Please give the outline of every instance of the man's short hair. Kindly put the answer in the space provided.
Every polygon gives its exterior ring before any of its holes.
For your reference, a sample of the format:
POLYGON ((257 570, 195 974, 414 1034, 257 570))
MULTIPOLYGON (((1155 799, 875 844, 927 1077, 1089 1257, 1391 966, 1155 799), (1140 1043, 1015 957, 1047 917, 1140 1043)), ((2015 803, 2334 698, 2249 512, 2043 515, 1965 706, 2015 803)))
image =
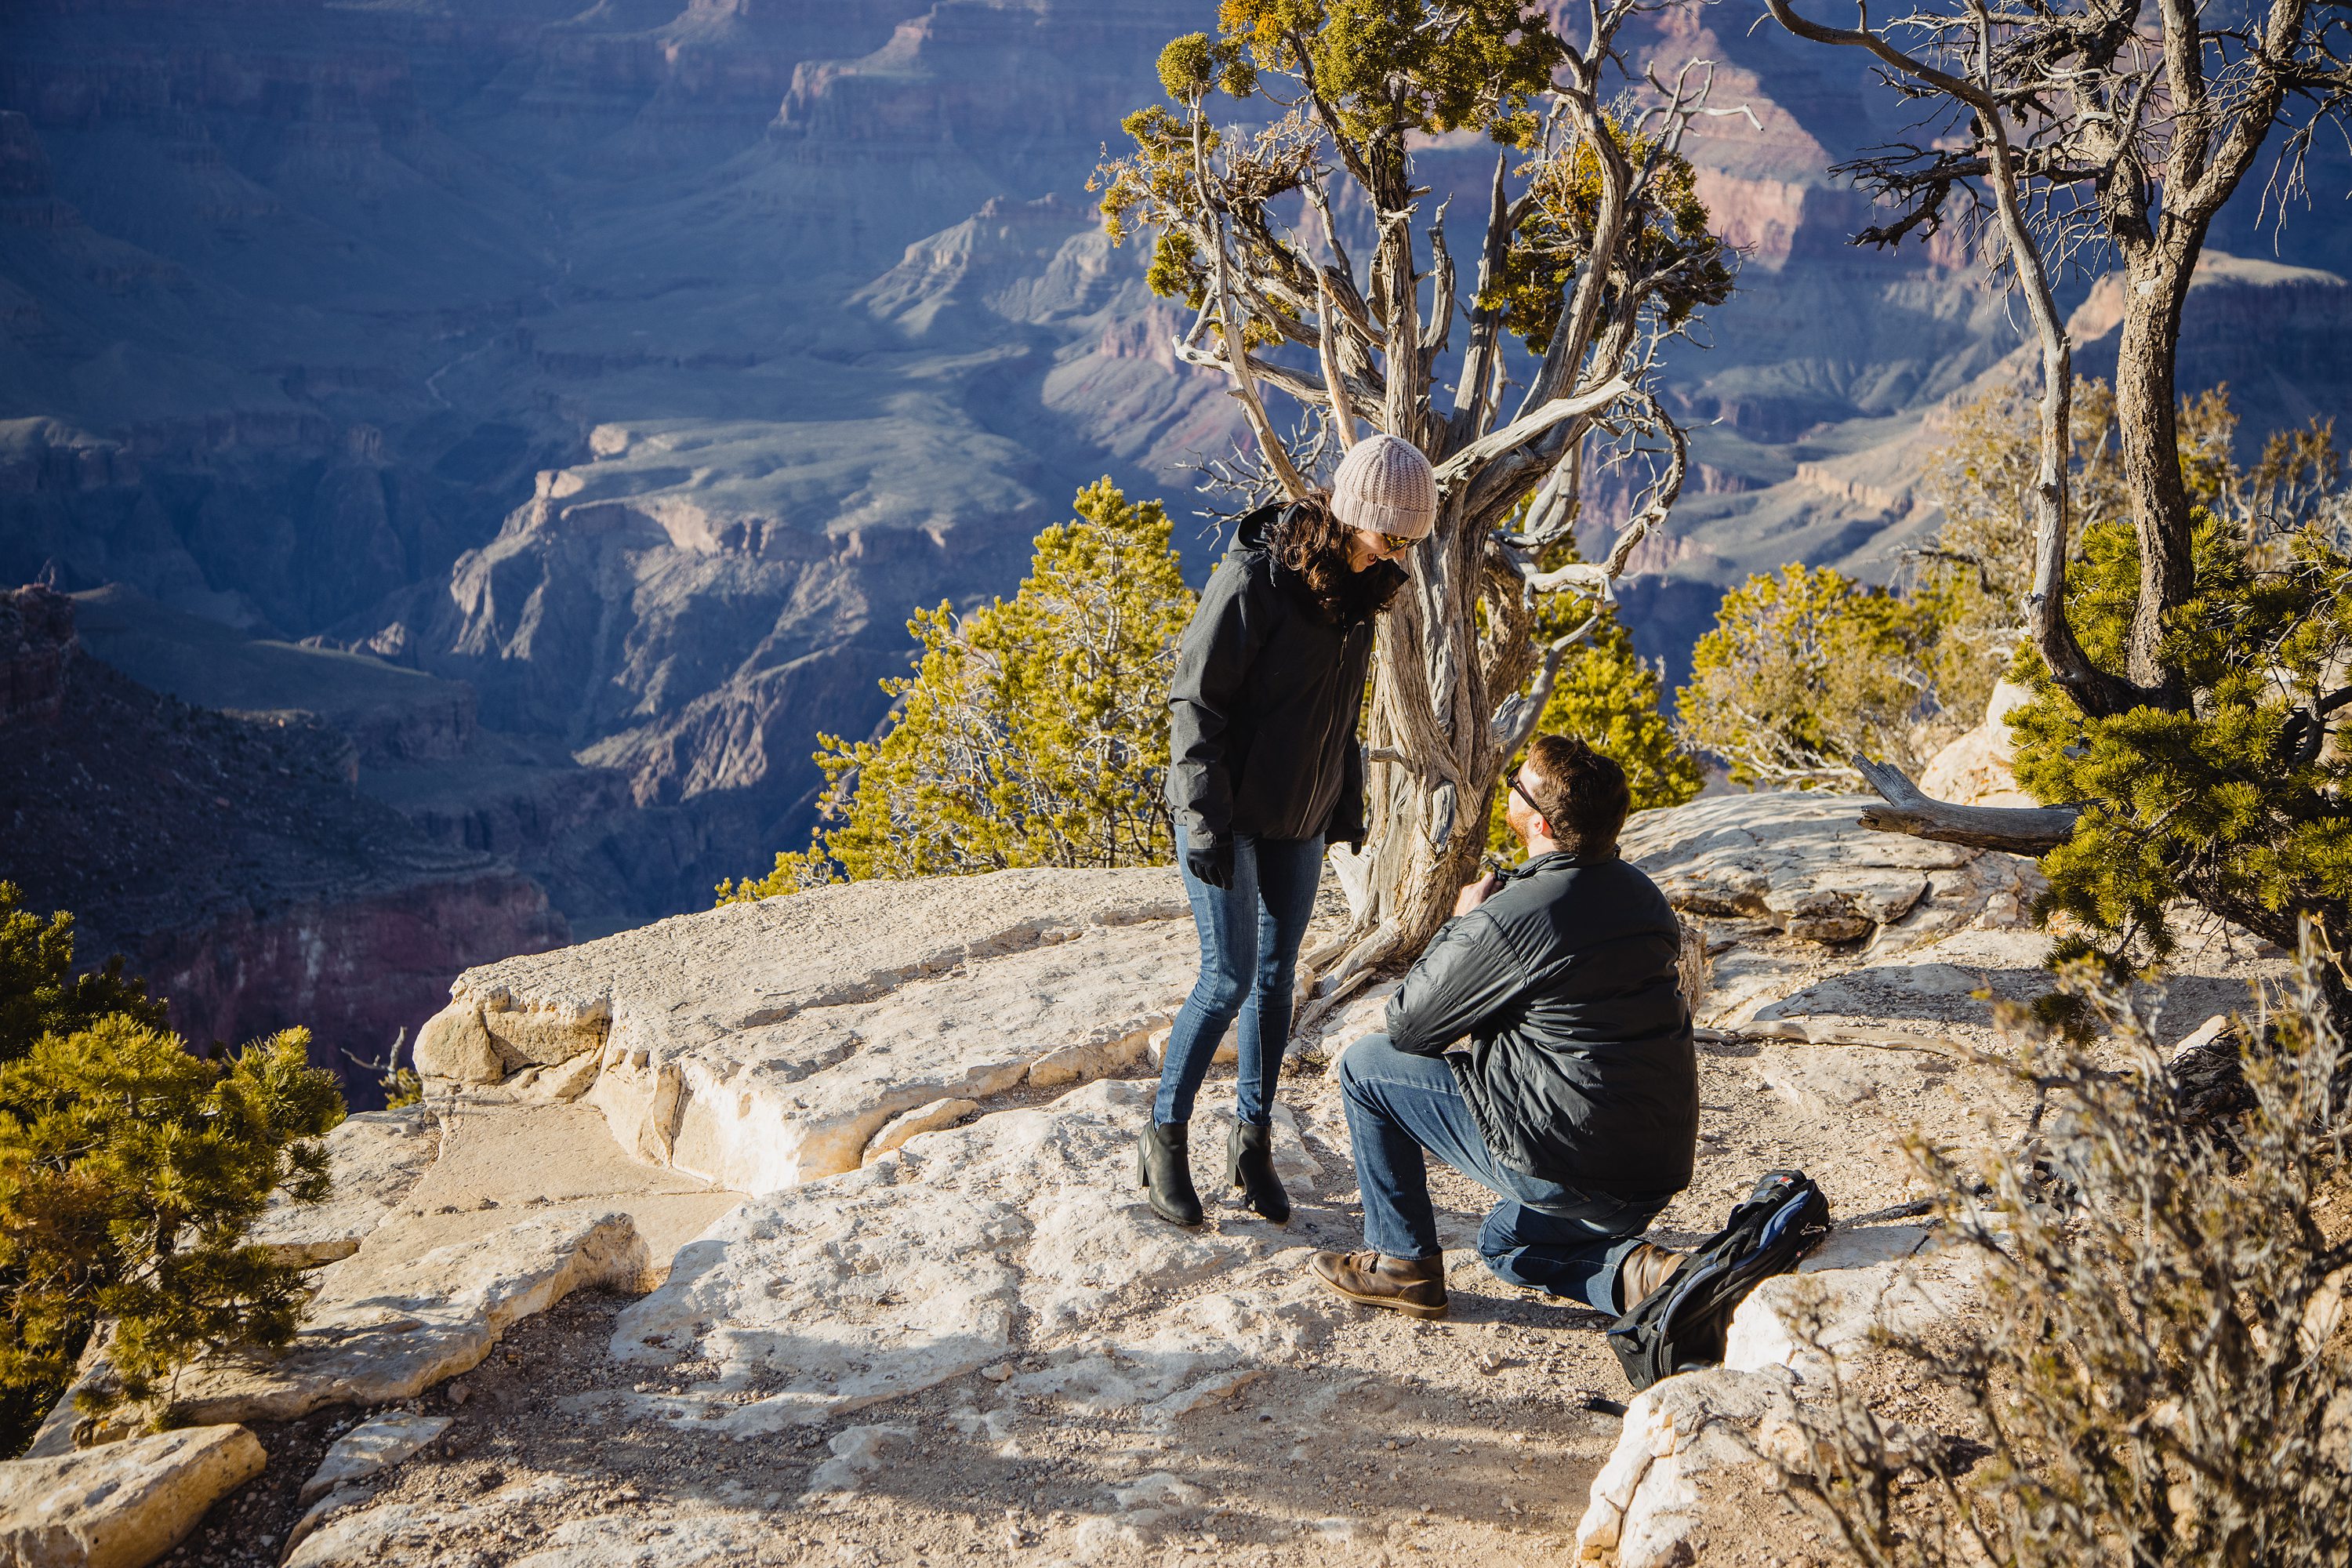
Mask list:
POLYGON ((1629 784, 1622 766, 1579 738, 1551 733, 1538 734, 1528 748, 1527 765, 1538 782, 1529 794, 1562 849, 1580 856, 1602 854, 1613 848, 1631 806, 1629 784))

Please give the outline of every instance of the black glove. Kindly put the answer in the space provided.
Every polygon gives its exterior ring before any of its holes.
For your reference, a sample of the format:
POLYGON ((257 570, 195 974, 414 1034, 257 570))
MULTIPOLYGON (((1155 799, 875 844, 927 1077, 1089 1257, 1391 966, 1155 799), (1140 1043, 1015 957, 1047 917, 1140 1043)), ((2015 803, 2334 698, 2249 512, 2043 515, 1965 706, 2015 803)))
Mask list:
POLYGON ((1202 883, 1220 889, 1230 889, 1233 880, 1234 849, 1230 840, 1218 837, 1202 835, 1188 837, 1185 854, 1186 867, 1191 875, 1202 883))

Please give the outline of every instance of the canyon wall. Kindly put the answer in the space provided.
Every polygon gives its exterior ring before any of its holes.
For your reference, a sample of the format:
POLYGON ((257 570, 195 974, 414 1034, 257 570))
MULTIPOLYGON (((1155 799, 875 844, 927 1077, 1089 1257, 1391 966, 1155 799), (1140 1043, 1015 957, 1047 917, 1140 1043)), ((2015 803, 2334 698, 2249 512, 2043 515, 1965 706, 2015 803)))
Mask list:
MULTIPOLYGON (((1195 572, 1219 545, 1188 466, 1228 452, 1240 429, 1230 397, 1169 352, 1183 313, 1143 289, 1139 250, 1111 247, 1094 225, 1086 180, 1125 111, 1154 99, 1160 44, 1213 13, 1134 0, 536 0, 353 6, 317 0, 28 0, 0 14, 0 578, 89 594, 113 584, 257 645, 320 644, 441 682, 450 701, 407 751, 364 732, 361 785, 444 844, 512 855, 580 930, 604 931, 700 904, 712 883, 805 841, 815 792, 814 734, 870 732, 908 655, 908 613, 1011 590, 1033 534, 1099 475, 1168 500, 1195 572)), ((1935 519, 1913 488, 1932 409, 2018 364, 2019 323, 1949 242, 1891 257, 1846 246, 1868 209, 1826 172, 1834 160, 1901 132, 1903 111, 1849 61, 1718 6, 1666 9, 1642 24, 1634 64, 1715 60, 1715 105, 1688 142, 1706 202, 1745 252, 1738 295, 1670 357, 1668 392, 1693 426, 1693 486, 1626 600, 1643 651, 1680 661, 1724 583, 1796 557, 1883 578, 1935 519)), ((2183 384, 2231 376, 2258 413, 2341 406, 2338 281, 2306 270, 2291 290, 2240 268, 2192 309, 2183 384)), ((1456 231, 1483 215, 1491 150, 1446 139, 1420 154, 1435 201, 1454 195, 1456 231)), ((279 665, 265 705, 360 722, 316 663, 279 665)), ((227 646, 192 635, 141 678, 201 703, 227 646)), ((2284 230, 2280 266, 2325 265, 2346 221, 2324 202, 2284 230)), ((2221 250, 2271 256, 2251 205, 2215 229, 2221 250)), ((1605 534, 1625 498, 1596 486, 1588 526, 1605 534)))
POLYGON ((236 1044, 297 1024, 313 1030, 313 1061, 343 1073, 359 1104, 381 1100, 369 1078, 350 1058, 383 1058, 445 1003, 450 976, 471 963, 562 945, 572 935, 539 885, 492 856, 436 844, 395 811, 353 788, 360 758, 347 738, 301 712, 219 712, 161 695, 86 653, 76 634, 74 601, 41 587, 0 594, 0 823, 8 848, 0 874, 19 886, 26 910, 75 913, 79 957, 92 963, 117 951, 171 1004, 173 1026, 193 1041, 236 1044))

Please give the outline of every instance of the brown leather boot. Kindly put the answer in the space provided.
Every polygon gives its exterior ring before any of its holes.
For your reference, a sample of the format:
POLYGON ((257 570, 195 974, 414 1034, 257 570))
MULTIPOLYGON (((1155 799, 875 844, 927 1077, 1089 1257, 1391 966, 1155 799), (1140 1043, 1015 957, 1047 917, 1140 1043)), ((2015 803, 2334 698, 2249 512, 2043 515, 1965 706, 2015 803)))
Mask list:
POLYGON ((1370 1251, 1349 1253, 1317 1252, 1309 1261, 1309 1268, 1328 1289, 1359 1304, 1398 1310, 1414 1318, 1435 1319, 1445 1316, 1448 1307, 1442 1255, 1422 1259, 1399 1259, 1370 1251))
POLYGON ((1617 1308, 1621 1314, 1628 1311, 1665 1285, 1685 1262, 1685 1254, 1643 1241, 1638 1244, 1621 1264, 1616 1281, 1617 1308))

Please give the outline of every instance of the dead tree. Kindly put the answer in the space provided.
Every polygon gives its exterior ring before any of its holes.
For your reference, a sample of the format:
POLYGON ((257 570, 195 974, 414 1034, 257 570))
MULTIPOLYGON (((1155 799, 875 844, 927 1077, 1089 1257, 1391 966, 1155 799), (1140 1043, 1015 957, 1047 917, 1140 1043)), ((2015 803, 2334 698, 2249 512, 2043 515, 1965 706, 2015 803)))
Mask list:
MULTIPOLYGON (((2040 343, 2043 374, 2032 574, 2023 607, 2026 630, 2052 673, 2087 714, 2106 717, 2142 708, 2188 711, 2191 696, 2158 658, 2168 615, 2191 595, 2192 504, 2179 462, 2176 359, 2183 308, 2212 221, 2271 150, 2268 200, 2279 204, 2302 194, 2305 158, 2318 127, 2340 114, 2352 89, 2346 7, 2319 0, 1938 0, 1891 19, 1832 26, 1800 15, 1796 0, 1765 0, 1774 18, 1797 37, 1867 54, 1885 86, 1922 108, 1916 140, 1874 151, 1839 167, 1892 211, 1854 242, 1891 247, 1954 222, 1972 230, 1986 258, 2021 294, 2040 343), (2064 609, 2072 343, 2053 294, 2053 271, 2089 263, 2118 267, 2125 296, 2114 395, 2120 450, 2139 549, 2140 586, 2123 670, 2102 669, 2082 651, 2064 609)), ((2035 854, 2050 847, 2051 807, 2020 815, 2008 837, 1980 811, 1962 822, 1902 781, 1877 826, 2035 854)))
POLYGON ((1370 839, 1364 857, 1339 856, 1356 918, 1344 947, 1312 953, 1328 1003, 1363 977, 1417 954, 1475 868, 1500 773, 1532 731, 1576 633, 1540 647, 1532 637, 1540 595, 1570 592, 1603 601, 1637 545, 1666 519, 1685 481, 1685 440, 1656 395, 1660 353, 1697 310, 1727 297, 1734 257, 1710 229, 1679 143, 1706 107, 1710 68, 1695 61, 1669 80, 1627 80, 1618 42, 1626 26, 1662 0, 1608 0, 1556 28, 1546 10, 1515 0, 1400 5, 1392 27, 1348 30, 1322 7, 1238 0, 1222 9, 1223 32, 1176 39, 1161 56, 1160 75, 1173 102, 1127 120, 1138 151, 1104 167, 1106 220, 1115 237, 1139 226, 1155 237, 1150 282, 1197 310, 1178 353, 1230 375, 1256 450, 1219 471, 1251 500, 1308 491, 1318 459, 1353 444, 1365 426, 1413 441, 1435 466, 1442 505, 1434 533, 1405 558, 1412 582, 1380 626, 1368 734, 1370 839), (1498 142, 1466 307, 1440 205, 1414 177, 1413 137, 1467 129, 1498 142), (1646 461, 1646 480, 1604 561, 1545 571, 1540 558, 1576 526, 1587 463, 1646 461), (1278 115, 1255 130, 1213 123, 1212 96, 1222 91, 1278 115), (1541 357, 1516 400, 1505 367, 1507 331, 1541 357), (1467 336, 1452 388, 1438 380, 1459 314, 1467 336), (1287 437, 1268 396, 1287 398, 1299 422, 1287 437))

